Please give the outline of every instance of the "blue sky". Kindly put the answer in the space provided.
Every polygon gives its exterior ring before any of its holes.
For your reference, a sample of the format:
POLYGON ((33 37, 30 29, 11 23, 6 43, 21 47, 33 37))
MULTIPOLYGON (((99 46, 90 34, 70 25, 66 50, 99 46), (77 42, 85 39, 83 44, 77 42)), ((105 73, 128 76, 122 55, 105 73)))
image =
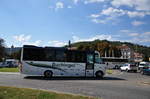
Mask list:
POLYGON ((10 46, 12 45, 17 46, 21 46, 25 44, 28 44, 42 46, 62 46, 68 43, 68 40, 71 40, 72 42, 87 41, 91 41, 97 39, 101 40, 105 39, 113 41, 124 41, 131 42, 143 45, 150 46, 150 0, 0 0, 0 38, 4 38, 6 46, 10 46))

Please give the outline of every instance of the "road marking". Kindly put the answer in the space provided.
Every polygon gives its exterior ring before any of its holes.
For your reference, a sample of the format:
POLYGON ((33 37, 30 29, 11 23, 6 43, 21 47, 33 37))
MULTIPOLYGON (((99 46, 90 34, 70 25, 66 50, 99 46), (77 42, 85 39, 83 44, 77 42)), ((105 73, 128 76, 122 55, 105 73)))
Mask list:
POLYGON ((150 85, 150 82, 140 82, 140 84, 145 85, 150 85))
POLYGON ((114 71, 114 73, 110 74, 106 74, 106 76, 111 75, 122 75, 124 73, 119 71, 114 71))

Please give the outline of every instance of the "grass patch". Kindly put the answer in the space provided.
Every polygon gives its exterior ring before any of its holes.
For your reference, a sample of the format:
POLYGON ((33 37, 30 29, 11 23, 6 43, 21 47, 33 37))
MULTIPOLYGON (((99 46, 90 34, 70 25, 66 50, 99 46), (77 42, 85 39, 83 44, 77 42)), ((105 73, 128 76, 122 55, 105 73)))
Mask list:
POLYGON ((109 74, 113 74, 114 71, 109 69, 105 71, 107 72, 105 73, 109 74))
MULTIPOLYGON (((19 68, 0 68, 0 72, 19 72, 19 68)), ((0 97, 0 99, 1 99, 1 98, 0 97)))
POLYGON ((97 98, 83 96, 73 95, 58 93, 46 91, 38 90, 24 88, 8 87, 0 86, 0 99, 99 99, 97 98))

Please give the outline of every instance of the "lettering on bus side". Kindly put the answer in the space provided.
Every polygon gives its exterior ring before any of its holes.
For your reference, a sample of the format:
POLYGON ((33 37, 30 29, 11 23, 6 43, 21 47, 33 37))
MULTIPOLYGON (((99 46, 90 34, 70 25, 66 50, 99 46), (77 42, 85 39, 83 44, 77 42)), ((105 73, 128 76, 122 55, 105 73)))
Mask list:
POLYGON ((75 67, 75 64, 69 64, 57 63, 59 64, 55 63, 52 63, 52 67, 60 67, 64 66, 65 68, 67 65, 68 68, 75 67))

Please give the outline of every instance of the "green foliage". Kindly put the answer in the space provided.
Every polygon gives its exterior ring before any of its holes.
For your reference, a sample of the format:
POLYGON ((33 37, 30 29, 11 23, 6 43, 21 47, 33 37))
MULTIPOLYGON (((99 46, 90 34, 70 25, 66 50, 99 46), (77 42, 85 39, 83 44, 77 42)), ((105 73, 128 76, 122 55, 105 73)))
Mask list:
POLYGON ((19 72, 19 68, 0 68, 0 72, 19 72))
POLYGON ((143 61, 149 62, 149 58, 146 54, 144 57, 144 60, 143 61))
POLYGON ((112 56, 116 57, 120 57, 121 56, 121 52, 120 49, 119 49, 112 43, 106 40, 101 40, 103 41, 99 40, 96 40, 92 42, 82 42, 74 43, 73 46, 78 48, 80 50, 96 50, 100 52, 101 56, 103 56, 104 57, 106 53, 107 57, 114 57, 112 56))
POLYGON ((121 45, 125 44, 135 51, 139 53, 142 53, 146 58, 147 60, 147 57, 150 57, 150 47, 145 46, 131 43, 127 42, 114 41, 100 40, 94 40, 96 41, 88 42, 80 42, 72 44, 73 47, 76 47, 80 50, 96 50, 100 52, 101 56, 105 56, 105 52, 108 56, 109 53, 110 56, 114 56, 112 54, 113 51, 115 57, 119 57, 121 56, 121 52, 120 49, 117 48, 117 46, 121 46, 121 45))
POLYGON ((35 90, 31 89, 23 88, 7 87, 0 86, 0 99, 95 99, 97 98, 90 97, 80 96, 74 95, 64 94, 52 92, 39 90, 35 90))
POLYGON ((21 56, 21 50, 17 52, 11 54, 10 58, 15 59, 16 59, 20 60, 21 56))

